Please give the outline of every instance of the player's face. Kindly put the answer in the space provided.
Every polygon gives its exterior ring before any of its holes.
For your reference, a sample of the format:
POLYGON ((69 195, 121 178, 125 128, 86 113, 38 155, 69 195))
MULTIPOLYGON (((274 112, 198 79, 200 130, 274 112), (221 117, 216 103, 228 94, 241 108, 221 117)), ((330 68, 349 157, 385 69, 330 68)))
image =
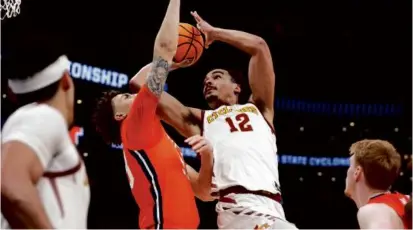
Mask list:
POLYGON ((214 69, 207 74, 204 80, 203 91, 204 97, 210 105, 217 104, 216 101, 224 102, 228 101, 228 98, 232 98, 236 96, 236 94, 240 92, 240 88, 237 84, 232 81, 231 77, 227 71, 222 69, 214 69))
POLYGON ((114 114, 116 120, 123 120, 127 115, 135 97, 136 97, 136 94, 133 94, 126 93, 122 94, 119 94, 112 98, 112 103, 114 114))
POLYGON ((345 192, 344 190, 345 195, 351 199, 354 192, 356 184, 359 180, 360 174, 360 166, 357 165, 355 159, 354 155, 353 154, 350 158, 350 165, 347 171, 345 192))

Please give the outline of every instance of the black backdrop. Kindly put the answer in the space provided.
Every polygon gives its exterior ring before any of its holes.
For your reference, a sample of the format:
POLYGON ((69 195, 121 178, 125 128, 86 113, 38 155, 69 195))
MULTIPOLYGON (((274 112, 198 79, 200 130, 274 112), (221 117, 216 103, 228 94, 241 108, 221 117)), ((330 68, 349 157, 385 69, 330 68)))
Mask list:
MULTIPOLYGON (((410 158, 412 148, 411 137, 411 78, 411 1, 378 0, 373 2, 356 0, 318 1, 257 0, 252 2, 232 1, 182 1, 181 21, 194 24, 188 11, 195 10, 213 25, 226 28, 244 30, 261 36, 270 44, 277 76, 276 97, 336 104, 379 104, 386 103, 400 105, 400 113, 382 117, 374 113, 348 114, 339 112, 332 114, 322 114, 311 111, 277 108, 275 122, 279 152, 293 155, 311 156, 346 157, 351 143, 362 138, 380 138, 392 141, 404 157, 403 173, 393 188, 406 193, 411 193, 411 171, 405 169, 405 164, 410 158), (348 125, 354 121, 354 128, 348 125)), ((151 60, 153 42, 169 1, 92 1, 88 0, 56 1, 47 0, 27 1, 23 0, 21 14, 15 18, 2 21, 2 57, 6 56, 24 41, 36 37, 58 41, 67 50, 69 58, 74 61, 123 73, 131 76, 151 60)), ((90 117, 95 100, 101 92, 112 87, 97 84, 76 78, 76 98, 82 100, 82 104, 76 105, 76 125, 84 127, 85 133, 79 144, 79 153, 88 152, 85 160, 91 184, 92 196, 89 217, 89 228, 137 228, 137 208, 130 193, 124 169, 121 153, 104 145, 91 126, 90 117)), ((346 167, 316 167, 280 164, 280 173, 286 216, 300 228, 357 228, 355 205, 343 195, 346 167)), ((186 105, 205 108, 201 91, 202 76, 212 67, 234 67, 246 73, 248 60, 247 56, 227 45, 216 43, 207 50, 195 66, 173 72, 168 80, 169 91, 186 105)), ((214 211, 214 203, 199 203, 202 228, 215 228, 216 215, 214 211)), ((2 123, 15 108, 9 97, 2 97, 2 123)), ((168 126, 171 136, 183 147, 182 138, 168 126)), ((186 157, 187 162, 195 167, 199 167, 199 161, 186 157)), ((2 92, 7 92, 6 76, 2 76, 2 92)))

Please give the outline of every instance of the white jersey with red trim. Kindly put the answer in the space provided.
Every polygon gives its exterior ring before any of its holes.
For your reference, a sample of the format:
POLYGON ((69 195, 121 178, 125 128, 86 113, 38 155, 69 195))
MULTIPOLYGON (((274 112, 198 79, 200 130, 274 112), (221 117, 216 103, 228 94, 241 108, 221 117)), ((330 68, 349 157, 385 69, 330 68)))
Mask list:
POLYGON ((251 191, 262 190, 274 193, 280 193, 277 153, 276 140, 274 132, 260 112, 254 104, 248 103, 243 105, 238 104, 230 106, 222 106, 215 110, 208 110, 203 113, 203 134, 212 144, 214 148, 214 182, 219 190, 238 185, 242 186, 251 191))
MULTIPOLYGON (((85 167, 82 160, 70 138, 66 122, 61 113, 52 107, 45 104, 40 104, 34 103, 22 107, 13 113, 4 125, 2 133, 2 144, 12 141, 18 141, 30 147, 38 158, 44 169, 44 174, 37 183, 37 189, 47 215, 54 228, 79 229, 87 229, 87 217, 90 198, 90 192, 88 180, 85 167)), ((10 228, 6 220, 2 215, 1 228, 10 228)), ((19 154, 10 151, 8 154, 19 154)), ((2 151, 2 158, 5 157, 2 151)))

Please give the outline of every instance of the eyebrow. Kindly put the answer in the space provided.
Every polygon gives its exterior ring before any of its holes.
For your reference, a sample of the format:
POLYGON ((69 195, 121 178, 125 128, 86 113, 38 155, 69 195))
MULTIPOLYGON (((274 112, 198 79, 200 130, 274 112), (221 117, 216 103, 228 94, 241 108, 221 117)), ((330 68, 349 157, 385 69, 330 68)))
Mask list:
MULTIPOLYGON (((211 75, 218 73, 222 74, 222 75, 226 74, 222 71, 220 70, 216 70, 212 72, 211 75)), ((204 85, 205 83, 206 77, 205 76, 203 83, 204 85)))
POLYGON ((212 74, 216 74, 217 73, 224 74, 224 72, 220 70, 216 70, 211 73, 212 74))

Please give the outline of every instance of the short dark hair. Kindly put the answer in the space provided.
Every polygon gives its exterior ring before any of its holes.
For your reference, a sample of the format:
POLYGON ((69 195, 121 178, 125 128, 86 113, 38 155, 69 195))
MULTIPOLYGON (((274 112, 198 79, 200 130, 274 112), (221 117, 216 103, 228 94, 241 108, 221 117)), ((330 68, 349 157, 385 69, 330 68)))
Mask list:
POLYGON ((120 126, 120 122, 114 119, 114 112, 112 104, 112 100, 116 95, 121 94, 121 91, 112 90, 110 91, 104 92, 102 96, 98 99, 97 103, 92 119, 97 131, 99 135, 101 135, 104 141, 108 144, 121 144, 120 126))
POLYGON ((228 74, 231 76, 231 81, 234 83, 241 85, 243 85, 242 83, 243 79, 243 75, 241 71, 233 69, 227 69, 228 74))
POLYGON ((251 92, 250 88, 245 86, 249 84, 248 83, 246 78, 244 78, 244 75, 242 71, 232 68, 228 68, 226 69, 231 78, 231 81, 234 83, 238 84, 242 91, 241 92, 238 96, 238 103, 243 103, 247 102, 250 96, 251 92))

